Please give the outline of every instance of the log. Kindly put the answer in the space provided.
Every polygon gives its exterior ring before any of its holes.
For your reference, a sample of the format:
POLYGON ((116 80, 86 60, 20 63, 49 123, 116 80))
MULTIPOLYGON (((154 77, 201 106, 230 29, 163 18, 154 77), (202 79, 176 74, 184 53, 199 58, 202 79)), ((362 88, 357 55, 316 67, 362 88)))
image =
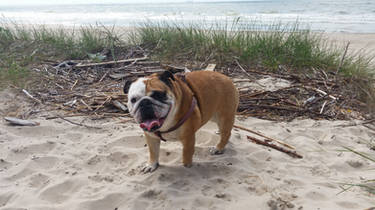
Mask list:
POLYGON ((11 124, 15 125, 26 126, 36 126, 40 125, 40 123, 28 120, 18 119, 20 118, 8 117, 4 117, 4 121, 5 120, 11 124))

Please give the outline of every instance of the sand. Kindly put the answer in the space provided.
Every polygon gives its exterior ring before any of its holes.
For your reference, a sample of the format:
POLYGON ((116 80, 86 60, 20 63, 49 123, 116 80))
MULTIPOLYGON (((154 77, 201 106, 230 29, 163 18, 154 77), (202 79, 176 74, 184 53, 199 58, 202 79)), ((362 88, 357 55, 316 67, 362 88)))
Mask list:
MULTIPOLYGON (((102 129, 92 129, 73 125, 60 119, 45 120, 45 116, 55 115, 43 110, 31 119, 40 122, 40 126, 30 127, 12 126, 4 122, 0 122, 0 210, 104 210, 145 209, 311 209, 363 209, 375 206, 374 196, 361 188, 354 187, 342 193, 343 184, 357 184, 375 178, 374 164, 367 160, 351 152, 344 151, 343 146, 349 147, 361 152, 374 153, 369 146, 374 139, 374 133, 362 126, 342 127, 338 126, 351 122, 343 121, 316 121, 308 119, 280 123, 254 118, 237 118, 236 124, 254 130, 286 142, 296 147, 298 152, 303 155, 304 159, 295 159, 283 153, 249 142, 246 137, 249 133, 235 128, 224 155, 211 156, 208 149, 217 143, 219 138, 215 124, 209 123, 198 132, 193 168, 186 168, 181 165, 181 144, 177 142, 161 143, 161 167, 151 174, 141 174, 141 169, 147 162, 148 154, 141 129, 133 122, 119 123, 119 119, 90 120, 84 117, 68 118, 73 121, 102 127, 102 129)), ((0 113, 10 115, 16 112, 25 112, 30 108, 21 95, 16 95, 10 91, 3 91, 0 95, 0 113)))
MULTIPOLYGON (((373 155, 374 151, 370 149, 374 139, 374 132, 362 126, 339 127, 349 121, 318 121, 307 119, 298 119, 291 122, 275 122, 253 118, 245 118, 237 117, 236 124, 278 139, 296 147, 298 152, 303 155, 303 159, 295 159, 283 153, 249 142, 245 136, 250 134, 245 131, 234 129, 225 154, 218 156, 209 156, 209 149, 218 142, 217 128, 213 123, 209 123, 198 132, 193 168, 184 168, 181 163, 181 144, 177 142, 161 143, 161 167, 151 174, 141 174, 141 169, 147 162, 148 154, 141 128, 132 122, 119 123, 120 119, 91 120, 85 117, 68 118, 73 121, 102 127, 102 129, 91 129, 74 125, 60 119, 46 120, 46 116, 51 116, 55 114, 40 109, 31 119, 40 122, 40 126, 30 127, 11 126, 4 121, 0 121, 0 210, 97 210, 152 209, 285 209, 363 209, 375 207, 374 195, 359 187, 353 187, 343 193, 344 184, 358 184, 375 178, 374 163, 367 160, 354 153, 345 151, 344 146, 373 155)), ((0 116, 13 116, 17 113, 26 113, 32 109, 21 93, 5 90, 0 93, 0 116)), ((272 90, 287 86, 289 82, 265 77, 257 82, 272 90)), ((348 35, 354 47, 374 43, 374 34, 368 39, 361 37, 348 35)), ((253 83, 253 88, 260 88, 259 84, 253 83)))

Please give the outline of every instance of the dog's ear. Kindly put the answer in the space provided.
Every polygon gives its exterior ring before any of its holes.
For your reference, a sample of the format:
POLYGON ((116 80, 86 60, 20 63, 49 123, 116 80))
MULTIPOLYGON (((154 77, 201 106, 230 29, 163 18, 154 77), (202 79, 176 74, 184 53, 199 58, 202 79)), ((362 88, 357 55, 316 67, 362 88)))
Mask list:
POLYGON ((130 78, 126 80, 123 88, 123 92, 126 94, 127 94, 131 85, 136 79, 134 78, 130 78))
POLYGON ((163 82, 170 87, 171 85, 171 80, 175 81, 173 80, 175 80, 173 73, 170 71, 167 70, 165 71, 159 75, 159 79, 163 82))

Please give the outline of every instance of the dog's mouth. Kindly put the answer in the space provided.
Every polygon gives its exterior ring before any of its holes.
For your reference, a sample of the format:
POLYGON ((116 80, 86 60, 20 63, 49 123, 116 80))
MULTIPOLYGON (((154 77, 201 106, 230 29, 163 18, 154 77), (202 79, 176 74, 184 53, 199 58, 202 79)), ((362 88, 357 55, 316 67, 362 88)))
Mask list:
POLYGON ((165 120, 165 118, 161 118, 159 119, 153 119, 147 120, 141 123, 140 122, 140 126, 144 131, 153 132, 157 130, 162 127, 163 124, 165 120))
POLYGON ((140 127, 145 131, 152 132, 154 132, 161 128, 163 125, 170 112, 171 108, 170 106, 167 113, 164 117, 159 118, 151 119, 144 120, 144 121, 140 123, 140 127))

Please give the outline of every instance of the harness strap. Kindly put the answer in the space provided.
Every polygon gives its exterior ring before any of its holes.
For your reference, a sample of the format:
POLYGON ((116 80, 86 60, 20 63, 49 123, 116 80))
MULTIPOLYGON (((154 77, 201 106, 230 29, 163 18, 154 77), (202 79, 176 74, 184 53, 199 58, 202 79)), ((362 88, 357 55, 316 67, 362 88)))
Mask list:
POLYGON ((196 105, 197 105, 197 101, 195 97, 193 96, 192 102, 189 110, 188 111, 180 121, 175 125, 166 131, 157 131, 153 133, 158 136, 162 141, 166 141, 167 140, 162 137, 162 134, 167 133, 174 131, 180 127, 192 114, 196 105))

